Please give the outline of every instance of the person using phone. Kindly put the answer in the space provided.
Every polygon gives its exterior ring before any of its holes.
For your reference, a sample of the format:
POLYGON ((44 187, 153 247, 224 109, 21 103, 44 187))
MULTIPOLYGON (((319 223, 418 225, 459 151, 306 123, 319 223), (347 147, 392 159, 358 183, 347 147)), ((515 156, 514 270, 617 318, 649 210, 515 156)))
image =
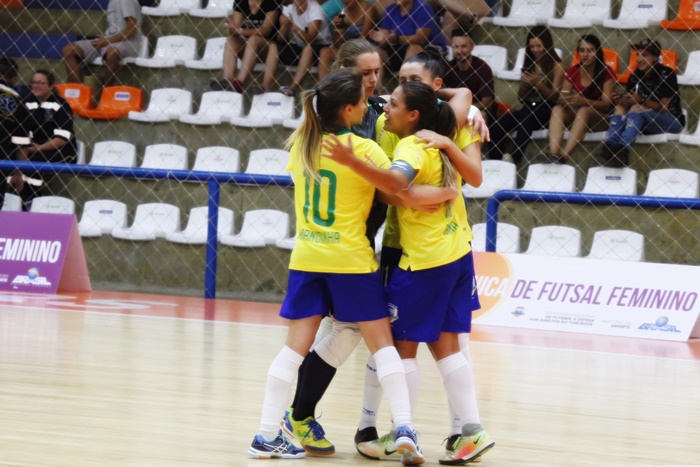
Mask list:
POLYGON ((613 96, 615 107, 602 149, 596 156, 596 160, 602 165, 617 167, 627 166, 629 162, 629 155, 636 138, 640 134, 680 133, 685 125, 685 117, 682 112, 676 72, 660 63, 661 49, 659 42, 651 39, 646 39, 630 47, 637 52, 637 68, 630 77, 623 93, 618 93, 613 96))
POLYGON ((558 91, 562 83, 565 70, 558 55, 555 50, 551 33, 546 26, 534 26, 528 33, 526 41, 526 55, 517 96, 523 107, 504 114, 489 125, 491 136, 491 143, 488 153, 488 159, 503 160, 512 133, 514 146, 510 153, 513 163, 521 164, 526 149, 530 142, 533 131, 545 128, 549 121, 552 109, 560 95, 558 91))

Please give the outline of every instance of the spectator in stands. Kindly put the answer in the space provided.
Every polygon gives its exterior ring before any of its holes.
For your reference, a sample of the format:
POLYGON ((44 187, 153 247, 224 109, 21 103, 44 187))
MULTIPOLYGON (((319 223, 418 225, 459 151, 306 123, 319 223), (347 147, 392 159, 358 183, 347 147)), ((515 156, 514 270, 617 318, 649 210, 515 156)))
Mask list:
POLYGON ((559 96, 559 89, 562 83, 565 70, 560 58, 555 50, 551 33, 545 26, 534 26, 528 33, 526 41, 526 53, 518 93, 518 99, 524 106, 503 115, 494 121, 489 127, 491 135, 491 144, 488 154, 489 159, 503 160, 510 133, 515 132, 514 139, 515 147, 511 154, 512 161, 517 164, 521 164, 526 149, 531 140, 532 131, 546 128, 550 119, 552 108, 556 103, 559 96))
POLYGON ((342 0, 343 8, 333 19, 334 44, 339 48, 345 41, 356 39, 361 36, 362 29, 368 9, 372 4, 362 0, 342 0))
MULTIPOLYGON (((17 117, 18 109, 22 106, 20 98, 14 88, 18 75, 18 68, 16 62, 12 59, 4 56, 0 58, 0 160, 11 160, 15 158, 16 146, 12 139, 13 135, 17 133, 17 117)), ((8 172, 0 171, 0 207, 4 200, 4 195, 7 190, 7 182, 8 172)))
MULTIPOLYGON (((442 17, 442 31, 445 36, 449 34, 455 29, 463 29, 468 30, 477 23, 479 19, 492 13, 492 11, 488 4, 483 0, 427 0, 430 5, 437 16, 442 17)), ((376 0, 368 12, 367 19, 363 28, 363 36, 366 36, 379 22, 384 15, 387 8, 397 0, 376 0)), ((341 0, 328 0, 324 5, 324 10, 328 10, 327 6, 341 0)))
MULTIPOLYGON (((224 90, 242 93, 243 87, 255 65, 263 52, 267 51, 267 57, 277 59, 269 50, 269 46, 278 28, 280 8, 277 0, 243 0, 234 2, 233 13, 224 26, 228 33, 224 51, 223 72, 223 79, 212 79, 210 86, 213 90, 224 90), (237 64, 239 57, 242 57, 242 65, 236 78, 237 64)), ((273 75, 267 73, 268 82, 263 81, 262 86, 255 89, 256 93, 265 92, 271 88, 273 75)))
POLYGON ((371 31, 368 36, 369 40, 377 45, 381 60, 390 71, 395 72, 399 70, 404 60, 414 56, 423 50, 425 45, 432 44, 438 47, 446 54, 446 43, 445 39, 436 23, 434 11, 425 0, 396 0, 395 4, 390 5, 381 19, 377 29, 371 31))
POLYGON ((470 36, 464 31, 459 29, 452 32, 452 47, 455 58, 447 63, 442 77, 444 86, 448 88, 467 88, 473 93, 473 104, 485 115, 487 122, 492 121, 495 115, 495 90, 493 73, 490 67, 484 60, 472 55, 474 43, 470 36))
MULTIPOLYGON (((33 162, 66 163, 74 163, 76 159, 77 146, 73 128, 72 112, 70 106, 54 89, 55 78, 52 73, 44 70, 37 70, 34 74, 31 82, 32 94, 24 100, 24 105, 17 111, 18 128, 13 136, 13 142, 18 145, 17 159, 33 162)), ((22 198, 25 208, 29 207, 33 198, 45 194, 45 181, 40 173, 16 173, 12 177, 13 188, 22 198)))
MULTIPOLYGON (((272 46, 273 56, 279 54, 279 59, 283 64, 291 66, 296 64, 297 68, 291 86, 282 86, 279 91, 288 96, 294 96, 301 88, 303 80, 310 70, 314 63, 318 62, 318 71, 319 79, 323 79, 328 74, 335 57, 329 25, 323 10, 316 0, 294 0, 292 3, 283 7, 280 18, 280 27, 276 44, 272 46)), ((275 68, 268 65, 265 71, 264 83, 274 79, 275 68)), ((273 62, 268 58, 268 64, 273 62)))
POLYGON ((612 106, 612 96, 616 78, 612 69, 606 65, 600 40, 596 36, 588 34, 582 37, 578 44, 579 63, 567 70, 557 104, 553 109, 549 127, 550 152, 539 158, 543 162, 564 164, 569 162, 573 152, 587 132, 607 124, 607 115, 612 106), (563 150, 561 146, 566 128, 570 126, 570 134, 563 150))
POLYGON ((114 84, 116 72, 122 59, 136 56, 141 38, 141 9, 138 0, 110 0, 106 12, 108 27, 105 34, 90 40, 82 40, 66 45, 62 50, 68 82, 83 82, 83 66, 89 64, 97 57, 103 57, 105 66, 104 87, 114 84))
POLYGON ((648 38, 630 47, 637 51, 637 68, 630 77, 624 93, 613 94, 614 112, 610 119, 610 124, 602 150, 596 157, 601 165, 622 167, 629 163, 629 154, 638 134, 680 133, 685 125, 685 117, 682 112, 676 73, 670 68, 662 64, 659 59, 662 50, 659 42, 648 38))

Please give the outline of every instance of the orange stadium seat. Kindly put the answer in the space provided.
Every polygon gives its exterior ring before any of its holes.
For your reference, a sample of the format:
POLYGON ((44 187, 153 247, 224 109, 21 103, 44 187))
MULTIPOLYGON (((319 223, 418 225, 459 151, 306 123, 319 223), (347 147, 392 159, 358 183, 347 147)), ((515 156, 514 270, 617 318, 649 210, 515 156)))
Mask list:
POLYGON ((677 17, 672 20, 665 20, 661 21, 661 27, 670 30, 684 31, 691 30, 700 30, 700 6, 697 0, 680 0, 680 4, 678 10, 677 17))
POLYGON ((497 117, 500 117, 505 114, 510 112, 512 107, 511 105, 501 101, 496 101, 497 109, 497 117))
POLYGON ((74 113, 79 114, 84 110, 92 108, 92 89, 86 85, 78 83, 59 83, 54 85, 55 87, 63 98, 67 101, 74 113))
MULTIPOLYGON (((619 55, 616 50, 607 48, 603 48, 604 58, 606 64, 612 69, 614 73, 618 74, 619 70, 619 55)), ((574 54, 571 66, 577 65, 580 61, 577 49, 574 54)))
POLYGON ((86 118, 101 120, 110 120, 127 117, 130 111, 141 111, 143 106, 143 99, 142 90, 134 87, 126 86, 111 86, 103 89, 99 104, 95 109, 84 109, 79 112, 79 115, 86 118))
MULTIPOLYGON (((628 81, 631 75, 637 67, 637 50, 631 50, 629 62, 625 73, 616 75, 618 82, 624 84, 628 81)), ((677 72, 678 70, 677 55, 675 51, 666 49, 662 49, 660 59, 661 63, 677 72)))
POLYGON ((0 8, 17 9, 19 9, 23 7, 23 0, 0 0, 0 8))

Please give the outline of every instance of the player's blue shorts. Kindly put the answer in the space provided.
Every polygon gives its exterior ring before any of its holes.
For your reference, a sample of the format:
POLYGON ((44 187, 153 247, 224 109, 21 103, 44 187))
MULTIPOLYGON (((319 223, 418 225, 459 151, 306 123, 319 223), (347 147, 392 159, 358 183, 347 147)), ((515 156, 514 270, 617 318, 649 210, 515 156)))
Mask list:
POLYGON ((288 281, 287 294, 281 307, 280 316, 289 319, 300 319, 318 315, 327 316, 331 309, 335 319, 345 322, 358 322, 375 320, 389 316, 385 293, 379 270, 372 273, 353 274, 321 273, 290 270, 288 281))
POLYGON ((461 333, 470 332, 471 326, 472 311, 479 308, 472 252, 461 258, 446 265, 419 271, 406 271, 398 267, 394 272, 386 294, 392 314, 396 313, 398 319, 392 322, 392 332, 395 340, 406 340, 414 342, 433 342, 438 340, 441 332, 461 333))

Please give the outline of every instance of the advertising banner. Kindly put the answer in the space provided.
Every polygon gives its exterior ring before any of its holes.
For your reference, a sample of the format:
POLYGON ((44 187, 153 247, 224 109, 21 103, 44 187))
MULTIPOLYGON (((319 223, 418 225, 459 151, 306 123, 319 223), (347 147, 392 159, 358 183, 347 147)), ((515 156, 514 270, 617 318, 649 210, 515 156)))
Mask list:
POLYGON ((687 341, 691 336, 700 338, 700 324, 696 325, 700 312, 700 267, 694 266, 552 257, 516 254, 481 253, 474 252, 477 281, 482 309, 474 314, 474 323, 501 326, 678 341, 687 341))
POLYGON ((0 212, 0 291, 7 291, 41 293, 54 293, 58 291, 90 291, 91 289, 82 243, 78 230, 75 215, 11 212, 0 212))

